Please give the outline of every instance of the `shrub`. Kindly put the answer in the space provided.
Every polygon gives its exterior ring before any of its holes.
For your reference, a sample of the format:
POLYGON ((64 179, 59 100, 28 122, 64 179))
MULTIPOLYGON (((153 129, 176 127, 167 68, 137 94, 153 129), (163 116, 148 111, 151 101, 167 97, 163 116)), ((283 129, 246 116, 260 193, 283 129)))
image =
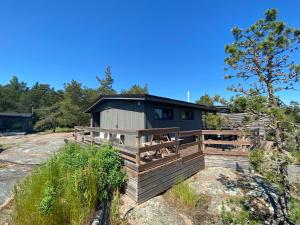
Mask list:
POLYGON ((110 198, 115 189, 122 189, 126 181, 126 177, 125 172, 122 167, 122 163, 115 149, 108 146, 103 146, 99 148, 92 146, 84 149, 79 145, 74 143, 70 143, 64 146, 63 151, 53 157, 46 163, 38 168, 36 168, 30 176, 26 177, 22 183, 15 187, 14 196, 15 194, 15 203, 12 218, 13 224, 23 225, 40 224, 48 225, 61 224, 68 224, 77 225, 87 223, 94 212, 96 206, 99 202, 110 198))
POLYGON ((264 151, 261 149, 256 149, 250 152, 250 154, 249 159, 254 169, 259 172, 261 168, 260 167, 262 164, 264 160, 264 151))

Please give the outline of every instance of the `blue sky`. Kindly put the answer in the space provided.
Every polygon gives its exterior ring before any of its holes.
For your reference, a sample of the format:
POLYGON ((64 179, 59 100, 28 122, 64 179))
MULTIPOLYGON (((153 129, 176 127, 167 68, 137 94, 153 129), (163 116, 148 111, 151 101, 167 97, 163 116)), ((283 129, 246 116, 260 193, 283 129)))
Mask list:
MULTIPOLYGON (((300 28, 300 1, 278 0, 253 0, 249 1, 235 0, 180 1, 174 0, 135 0, 117 1, 113 0, 105 1, 100 0, 90 1, 26 0, 28 1, 2 0, 0 4, 0 84, 7 83, 13 74, 31 85, 37 81, 41 83, 48 83, 57 89, 61 89, 64 83, 74 79, 89 87, 94 87, 98 85, 95 76, 104 74, 105 66, 110 65, 115 82, 114 87, 118 90, 128 87, 135 83, 142 84, 147 83, 151 94, 185 100, 189 89, 193 101, 205 93, 212 94, 219 94, 225 97, 233 95, 225 89, 232 81, 224 81, 224 48, 226 44, 232 42, 231 28, 235 26, 245 28, 263 16, 264 11, 269 8, 277 8, 280 12, 279 17, 289 25, 300 28)), ((285 101, 296 100, 300 101, 300 90, 282 95, 285 101)), ((294 58, 300 63, 300 50, 294 58)))

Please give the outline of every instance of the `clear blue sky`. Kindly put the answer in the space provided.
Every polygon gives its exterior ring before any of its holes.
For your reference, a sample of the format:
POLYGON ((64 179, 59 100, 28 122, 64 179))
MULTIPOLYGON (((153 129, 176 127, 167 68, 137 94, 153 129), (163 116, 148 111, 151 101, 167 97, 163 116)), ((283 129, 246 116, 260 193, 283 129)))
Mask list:
MULTIPOLYGON (((110 65, 115 82, 114 87, 118 90, 128 87, 135 83, 140 84, 147 83, 151 94, 186 100, 186 92, 190 89, 192 101, 205 93, 212 94, 218 94, 227 97, 233 94, 225 90, 230 82, 224 80, 224 45, 233 41, 230 29, 235 26, 246 27, 262 17, 266 9, 276 7, 280 12, 279 17, 289 25, 300 28, 300 1, 278 0, 226 0, 186 1, 168 0, 132 0, 120 1, 111 0, 107 1, 97 0, 93 1, 57 0, 26 0, 1 0, 0 5, 0 84, 7 83, 13 74, 31 85, 37 81, 41 83, 48 83, 57 89, 61 89, 64 83, 74 79, 89 87, 97 87, 96 75, 103 75, 106 65, 110 65)), ((285 102, 294 99, 300 101, 300 91, 283 95, 285 102)), ((300 51, 296 55, 296 59, 300 64, 300 51)))

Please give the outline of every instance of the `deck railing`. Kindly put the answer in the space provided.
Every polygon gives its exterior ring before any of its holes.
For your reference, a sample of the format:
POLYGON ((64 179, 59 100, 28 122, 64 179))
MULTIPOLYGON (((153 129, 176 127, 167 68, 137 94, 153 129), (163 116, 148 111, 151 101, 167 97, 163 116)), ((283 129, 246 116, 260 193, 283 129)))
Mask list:
POLYGON ((98 127, 88 127, 76 126, 74 129, 74 136, 76 141, 100 144, 104 141, 98 138, 100 132, 118 135, 128 135, 135 136, 136 140, 136 143, 132 145, 121 144, 112 140, 112 144, 120 150, 120 154, 130 165, 134 164, 139 171, 142 171, 180 157, 181 153, 190 147, 197 146, 198 153, 203 153, 207 145, 223 145, 239 146, 244 149, 252 144, 249 138, 250 134, 244 132, 239 130, 202 130, 180 131, 180 127, 158 128, 139 130, 106 129, 98 127), (224 136, 235 136, 234 140, 224 140, 224 136), (163 156, 162 151, 166 151, 170 154, 163 156), (163 138, 158 140, 154 141, 155 136, 163 138), (153 157, 159 152, 160 150, 160 157, 153 157), (219 140, 211 139, 215 136, 217 136, 219 140), (163 140, 164 137, 168 140, 163 140))

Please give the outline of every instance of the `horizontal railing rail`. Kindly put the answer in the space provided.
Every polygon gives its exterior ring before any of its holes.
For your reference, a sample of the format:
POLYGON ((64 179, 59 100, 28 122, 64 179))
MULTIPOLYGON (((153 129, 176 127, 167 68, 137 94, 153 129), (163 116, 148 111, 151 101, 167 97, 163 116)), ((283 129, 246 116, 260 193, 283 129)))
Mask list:
POLYGON ((78 126, 76 126, 75 125, 74 130, 83 130, 93 132, 100 132, 111 133, 132 135, 138 135, 138 131, 136 130, 114 129, 109 129, 97 127, 78 126))
POLYGON ((142 136, 155 135, 159 135, 171 133, 179 132, 180 128, 178 127, 172 127, 168 128, 156 128, 146 129, 138 130, 138 136, 142 136))

